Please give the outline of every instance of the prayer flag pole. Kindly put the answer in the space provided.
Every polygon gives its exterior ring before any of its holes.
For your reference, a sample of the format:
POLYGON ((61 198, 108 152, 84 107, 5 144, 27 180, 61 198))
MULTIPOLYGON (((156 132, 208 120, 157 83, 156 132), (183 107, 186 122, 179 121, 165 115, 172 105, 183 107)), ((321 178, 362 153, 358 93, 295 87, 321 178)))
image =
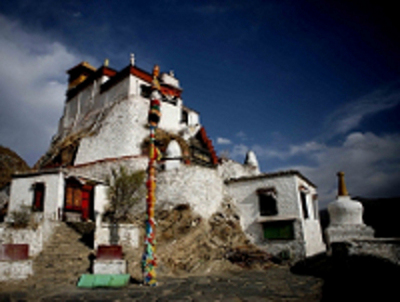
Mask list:
POLYGON ((146 184, 147 190, 147 216, 146 225, 145 248, 142 260, 142 265, 145 285, 154 286, 157 284, 156 279, 156 269, 155 271, 156 264, 155 249, 156 245, 155 234, 155 226, 154 211, 156 199, 155 192, 156 184, 155 167, 155 163, 158 157, 158 150, 155 146, 155 132, 161 117, 160 106, 160 101, 161 97, 160 90, 160 85, 158 81, 159 71, 159 67, 155 64, 153 71, 153 77, 152 90, 150 98, 150 108, 148 116, 148 121, 150 129, 148 176, 146 184))

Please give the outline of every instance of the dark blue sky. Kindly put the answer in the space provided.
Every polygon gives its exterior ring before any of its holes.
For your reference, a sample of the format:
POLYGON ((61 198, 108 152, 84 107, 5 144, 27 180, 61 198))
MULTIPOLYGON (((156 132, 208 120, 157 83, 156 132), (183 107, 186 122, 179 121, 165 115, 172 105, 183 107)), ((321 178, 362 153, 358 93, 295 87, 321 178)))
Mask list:
POLYGON ((242 161, 246 150, 253 149, 258 156, 263 171, 291 168, 297 168, 319 186, 321 198, 327 200, 334 196, 335 172, 340 169, 346 170, 349 190, 355 195, 372 196, 400 195, 400 104, 400 26, 394 5, 370 1, 160 1, 21 1, 1 1, 0 6, 1 29, 0 52, 2 59, 0 70, 6 79, 0 87, 3 91, 3 111, 0 115, 0 143, 14 149, 32 164, 46 149, 62 112, 63 94, 52 100, 48 99, 61 87, 65 90, 66 75, 62 72, 82 60, 89 60, 94 66, 100 66, 105 58, 110 59, 110 66, 119 70, 129 64, 129 53, 135 53, 137 65, 149 71, 157 63, 163 71, 174 70, 184 90, 183 97, 185 104, 201 113, 202 122, 218 151, 226 150, 234 159, 242 161), (11 90, 10 83, 19 78, 21 72, 30 90, 17 94, 11 90), (25 101, 32 107, 30 121, 15 113, 25 101), (35 108, 29 93, 39 85, 33 83, 36 75, 44 89, 33 94, 40 101, 35 108), (32 141, 31 136, 44 137, 32 141), (41 123, 34 119, 36 113, 41 123))

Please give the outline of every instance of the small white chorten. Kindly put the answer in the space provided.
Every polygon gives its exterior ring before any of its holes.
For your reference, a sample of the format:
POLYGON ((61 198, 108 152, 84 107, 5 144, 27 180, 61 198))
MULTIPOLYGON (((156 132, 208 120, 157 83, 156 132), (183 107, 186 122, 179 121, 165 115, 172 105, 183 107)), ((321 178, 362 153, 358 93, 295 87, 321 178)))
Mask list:
POLYGON ((326 231, 327 238, 329 243, 338 242, 342 242, 351 239, 359 239, 372 238, 374 234, 374 230, 363 223, 362 214, 363 216, 363 207, 360 202, 352 200, 348 194, 344 179, 344 172, 338 172, 338 195, 335 201, 328 205, 328 209, 330 221, 330 224, 326 231))
POLYGON ((168 145, 167 150, 166 148, 165 165, 165 170, 168 170, 179 169, 181 165, 182 153, 181 149, 177 141, 175 140, 171 140, 168 145))
POLYGON ((250 150, 250 151, 247 152, 246 157, 244 163, 244 164, 249 166, 255 169, 258 174, 259 172, 259 164, 256 156, 254 152, 250 150))

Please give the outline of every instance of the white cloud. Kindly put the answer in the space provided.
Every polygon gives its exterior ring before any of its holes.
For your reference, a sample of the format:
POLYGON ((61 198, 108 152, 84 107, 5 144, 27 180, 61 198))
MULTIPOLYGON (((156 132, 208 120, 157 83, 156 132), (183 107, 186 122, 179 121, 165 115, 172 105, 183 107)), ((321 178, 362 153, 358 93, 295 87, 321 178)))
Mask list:
POLYGON ((246 141, 247 139, 248 138, 246 133, 242 131, 238 131, 240 132, 236 133, 236 137, 237 137, 243 141, 246 141))
POLYGON ((369 132, 352 132, 346 136, 341 144, 336 146, 331 146, 313 141, 306 142, 298 145, 291 145, 285 149, 278 149, 266 146, 255 145, 250 148, 237 144, 235 154, 243 156, 248 149, 252 149, 256 154, 260 162, 277 159, 288 163, 283 166, 277 167, 277 170, 297 169, 318 186, 319 200, 323 208, 336 197, 337 185, 337 171, 344 171, 346 175, 346 181, 349 192, 352 196, 375 197, 381 197, 400 196, 400 134, 393 134, 379 135, 369 132), (295 159, 300 160, 304 164, 289 164, 295 159))
POLYGON ((259 158, 264 160, 276 158, 282 160, 287 160, 294 156, 306 156, 311 153, 323 151, 326 147, 325 145, 314 141, 310 141, 302 144, 296 145, 290 145, 287 150, 281 149, 283 150, 274 149, 270 147, 257 144, 252 146, 251 149, 256 153, 259 158))
POLYGON ((231 140, 230 140, 226 138, 218 137, 216 143, 220 145, 227 145, 232 144, 231 140))
POLYGON ((274 149, 267 146, 257 145, 252 146, 251 150, 254 151, 258 158, 259 159, 264 160, 273 158, 277 158, 282 160, 288 158, 288 152, 283 151, 274 149))
POLYGON ((327 147, 324 145, 314 141, 310 141, 300 145, 291 145, 290 147, 290 151, 288 152, 288 156, 292 156, 302 154, 308 154, 311 152, 315 152, 324 150, 327 147))
POLYGON ((380 112, 394 107, 400 104, 400 88, 396 86, 398 83, 395 84, 382 89, 379 89, 341 107, 329 116, 326 121, 326 126, 328 129, 328 136, 339 134, 345 134, 359 126, 361 122, 366 116, 380 112))
POLYGON ((13 149, 23 157, 31 165, 45 152, 49 145, 51 137, 56 131, 58 121, 61 116, 65 99, 66 83, 66 76, 65 71, 81 60, 64 45, 46 38, 45 35, 27 30, 18 22, 0 15, 0 76, 0 85, 2 110, 0 112, 0 144, 4 145, 13 149))
POLYGON ((307 155, 309 158, 313 159, 316 164, 312 166, 303 165, 289 168, 298 169, 317 185, 321 203, 324 206, 335 198, 336 190, 336 173, 339 171, 344 171, 346 175, 346 181, 349 192, 352 196, 377 197, 386 197, 400 195, 400 134, 379 136, 369 132, 365 133, 357 132, 353 132, 347 136, 342 145, 331 147, 325 146, 320 149, 311 150, 307 155))
POLYGON ((238 145, 234 145, 230 153, 231 158, 236 160, 239 161, 243 161, 245 156, 249 149, 246 145, 242 144, 236 144, 238 145))

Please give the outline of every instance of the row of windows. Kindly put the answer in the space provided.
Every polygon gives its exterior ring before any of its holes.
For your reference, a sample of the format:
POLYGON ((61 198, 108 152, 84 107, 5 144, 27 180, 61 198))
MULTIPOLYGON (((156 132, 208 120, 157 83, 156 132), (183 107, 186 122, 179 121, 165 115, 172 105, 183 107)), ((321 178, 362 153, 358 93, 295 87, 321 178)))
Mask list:
MULTIPOLYGON (((89 203, 91 203, 92 193, 93 186, 82 185, 76 180, 71 179, 67 181, 65 194, 65 209, 75 211, 81 211, 85 212, 85 216, 89 215, 88 213, 89 203)), ((44 211, 45 189, 45 183, 35 183, 32 187, 34 192, 33 197, 32 207, 33 211, 44 211)))
MULTIPOLYGON (((282 221, 270 221, 262 223, 262 227, 264 239, 271 240, 292 240, 295 238, 294 225, 294 220, 288 220, 282 221)), ((266 188, 257 190, 258 199, 259 205, 259 212, 260 216, 273 216, 278 215, 277 197, 277 193, 275 188, 266 188)), ((311 217, 308 205, 308 199, 310 195, 307 190, 300 186, 299 190, 301 206, 304 219, 308 219, 311 217)), ((317 195, 312 195, 312 199, 314 212, 314 218, 318 218, 317 207, 317 195)))
MULTIPOLYGON (((259 210, 260 216, 271 216, 278 215, 278 211, 276 195, 276 190, 273 188, 269 188, 265 189, 261 189, 257 190, 259 205, 259 210)), ((308 205, 308 195, 306 191, 300 189, 300 197, 302 210, 304 219, 308 219, 311 218, 308 205)), ((316 195, 313 195, 313 201, 312 199, 315 219, 318 217, 317 208, 317 204, 316 195)))

